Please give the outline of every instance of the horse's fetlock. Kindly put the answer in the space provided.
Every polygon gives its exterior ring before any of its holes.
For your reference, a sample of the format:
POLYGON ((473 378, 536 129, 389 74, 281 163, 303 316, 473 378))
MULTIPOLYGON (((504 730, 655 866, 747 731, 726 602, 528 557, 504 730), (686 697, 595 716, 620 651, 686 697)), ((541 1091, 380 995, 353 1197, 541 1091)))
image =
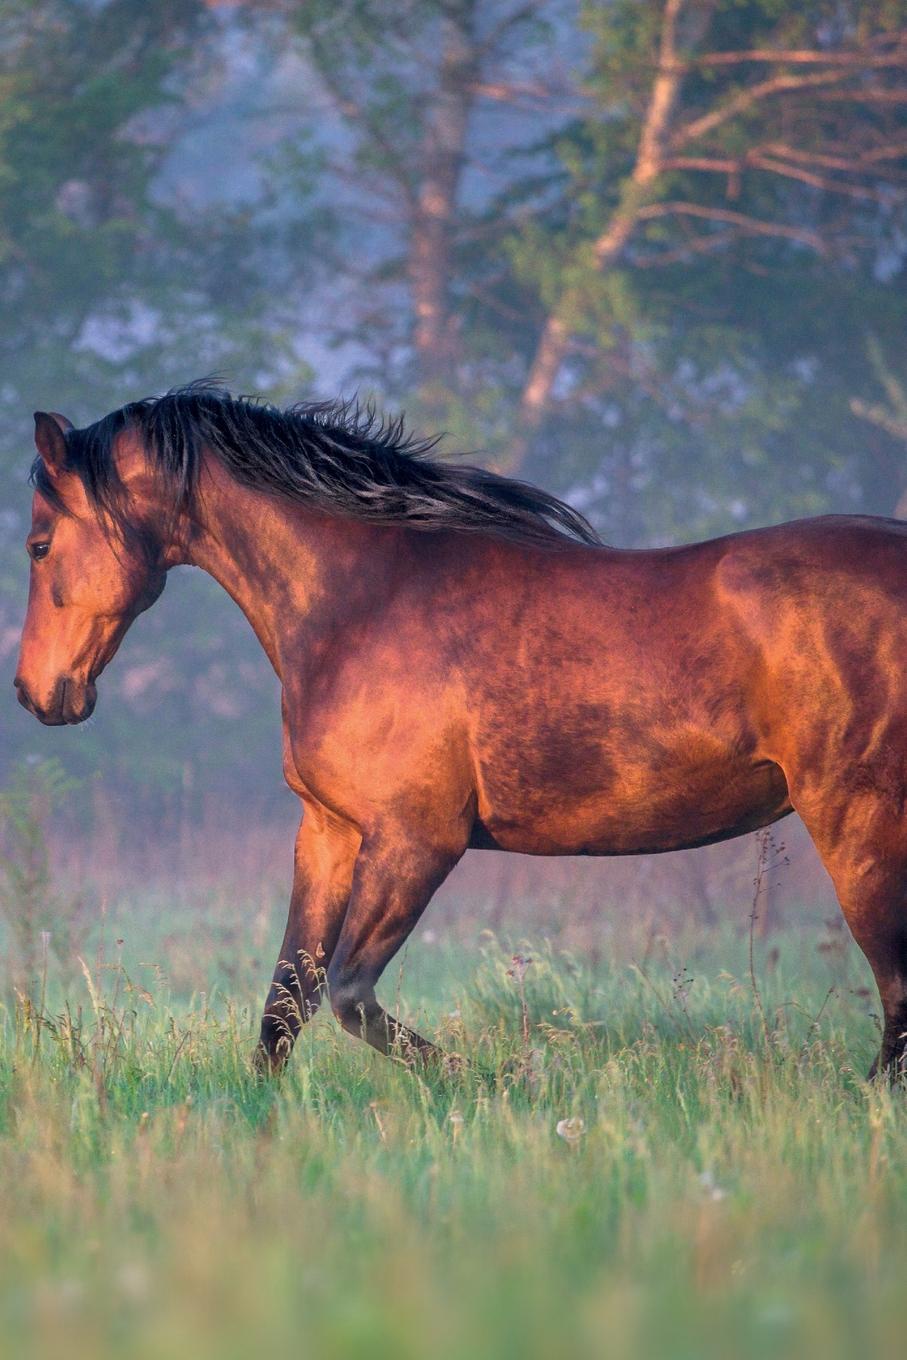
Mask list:
POLYGON ((327 984, 331 1008, 338 1021, 345 1027, 361 1025, 368 994, 358 979, 342 972, 328 969, 327 984))

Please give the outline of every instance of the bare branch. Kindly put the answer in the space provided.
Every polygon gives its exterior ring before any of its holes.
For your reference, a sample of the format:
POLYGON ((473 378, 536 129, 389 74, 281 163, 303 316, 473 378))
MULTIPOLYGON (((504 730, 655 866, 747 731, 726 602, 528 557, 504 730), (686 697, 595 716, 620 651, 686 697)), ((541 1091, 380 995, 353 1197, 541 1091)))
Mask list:
MULTIPOLYGON (((816 166, 856 175, 873 174, 874 167, 888 160, 907 158, 907 144, 882 148, 875 152, 856 153, 849 156, 826 154, 816 151, 805 151, 785 144, 772 143, 755 147, 736 158, 709 156, 674 156, 663 159, 662 166, 663 171, 688 170, 739 176, 748 167, 755 167, 804 178, 805 181, 833 191, 851 192, 851 187, 828 177, 808 177, 787 164, 816 166)), ((871 189, 853 189, 854 196, 877 196, 871 189)), ((897 172, 881 171, 886 178, 897 172)))
POLYGON ((640 268, 649 268, 664 267, 689 260, 692 255, 717 253, 726 248, 739 238, 739 232, 730 231, 692 237, 674 249, 646 254, 633 254, 633 266, 640 268))
POLYGON ((540 83, 482 79, 471 83, 470 93, 496 102, 514 105, 532 105, 547 104, 556 99, 568 100, 574 106, 578 101, 575 93, 564 88, 540 83))
POLYGON ((874 69, 907 67, 907 33, 900 32, 897 36, 898 45, 893 52, 873 54, 859 49, 843 52, 832 52, 813 49, 755 49, 735 51, 721 51, 702 54, 691 59, 686 65, 692 67, 736 65, 746 63, 775 63, 785 65, 806 65, 841 66, 859 69, 874 69))
POLYGON ((888 160, 907 158, 907 140, 857 152, 848 156, 804 150, 782 143, 769 143, 754 149, 755 154, 764 154, 802 163, 818 165, 850 173, 865 173, 868 168, 888 160))
POLYGON ((882 202, 889 201, 893 195, 904 196, 898 191, 880 189, 864 185, 855 185, 823 175, 764 156, 750 155, 746 161, 755 168, 798 180, 809 185, 829 192, 838 193, 854 198, 882 202))
MULTIPOLYGON (((809 165, 817 165, 851 175, 870 175, 883 158, 875 162, 865 159, 826 155, 810 152, 798 152, 795 148, 777 147, 774 154, 770 154, 770 148, 755 148, 736 159, 712 157, 669 157, 663 163, 663 170, 689 170, 738 177, 747 169, 753 169, 794 179, 821 190, 853 198, 877 202, 887 202, 903 196, 902 190, 892 188, 893 183, 904 182, 907 175, 892 169, 873 176, 876 180, 884 178, 884 186, 853 184, 841 179, 805 168, 809 165)), ((907 156, 907 147, 898 154, 907 156)))
POLYGON ((846 71, 831 71, 802 76, 776 76, 757 83, 741 91, 721 107, 701 116, 680 128, 671 140, 672 147, 680 147, 707 134, 763 100, 782 94, 835 84, 845 80, 850 73, 846 71))
POLYGON ((852 102, 883 105, 887 104, 896 105, 907 103, 907 90, 878 87, 866 88, 862 87, 855 89, 821 91, 816 95, 817 100, 828 102, 852 102))
POLYGON ((745 234, 778 237, 791 240, 807 246, 821 254, 826 253, 827 245, 819 234, 806 228, 771 222, 729 209, 682 201, 668 201, 649 205, 639 211, 640 221, 672 216, 686 216, 721 222, 736 226, 745 234))
POLYGON ((907 156, 907 141, 899 144, 893 144, 876 148, 861 154, 860 160, 868 164, 876 164, 886 160, 897 159, 907 156))
POLYGON ((907 442, 907 421, 899 418, 880 405, 867 403, 858 398, 852 398, 849 404, 853 414, 875 425, 894 437, 907 442))
POLYGON ((699 157, 689 156, 679 156, 663 159, 661 167, 663 171, 688 170, 726 174, 737 174, 745 167, 746 158, 720 158, 704 156, 699 157))

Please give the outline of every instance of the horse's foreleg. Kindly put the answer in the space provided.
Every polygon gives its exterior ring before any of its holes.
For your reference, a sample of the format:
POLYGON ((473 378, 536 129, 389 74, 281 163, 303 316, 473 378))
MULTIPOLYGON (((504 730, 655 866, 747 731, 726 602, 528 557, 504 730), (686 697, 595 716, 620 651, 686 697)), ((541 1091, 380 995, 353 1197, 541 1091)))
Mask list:
POLYGON ((308 805, 296 840, 293 889, 284 939, 263 1015, 255 1064, 263 1071, 279 1071, 288 1057, 302 1024, 316 1011, 322 998, 324 975, 338 937, 349 898, 359 835, 328 820, 320 808, 308 805))
POLYGON ((449 849, 414 845, 401 836, 383 835, 379 841, 364 842, 356 866, 349 905, 327 972, 330 1005, 345 1031, 363 1038, 384 1055, 397 1048, 403 1055, 426 1059, 442 1057, 437 1047, 387 1013, 376 999, 375 986, 386 965, 408 937, 434 893, 464 851, 465 845, 449 849))
POLYGON ((851 931, 871 965, 879 992, 883 1015, 882 1045, 868 1073, 870 1079, 881 1073, 893 1081, 907 1076, 907 903, 904 896, 907 883, 907 863, 903 863, 900 890, 900 910, 893 912, 889 896, 860 893, 845 912, 851 931))

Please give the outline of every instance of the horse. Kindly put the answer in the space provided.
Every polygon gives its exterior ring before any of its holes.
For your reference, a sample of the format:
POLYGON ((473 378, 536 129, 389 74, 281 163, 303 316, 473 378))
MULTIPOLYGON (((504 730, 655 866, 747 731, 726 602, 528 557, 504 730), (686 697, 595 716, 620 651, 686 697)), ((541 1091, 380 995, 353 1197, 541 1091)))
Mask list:
POLYGON ((531 485, 437 457, 433 445, 355 405, 309 403, 283 410, 201 383, 126 405, 83 429, 48 411, 36 413, 29 594, 15 684, 20 703, 46 725, 80 723, 94 710, 97 680, 135 618, 160 596, 170 568, 189 563, 210 572, 244 611, 282 684, 283 776, 302 804, 286 933, 263 1013, 256 1060, 265 1073, 281 1069, 302 1026, 326 995, 342 1027, 384 1053, 441 1062, 440 1050, 381 1008, 374 987, 447 875, 469 847, 543 855, 617 855, 664 852, 740 836, 798 811, 833 881, 847 924, 873 970, 885 1015, 881 1047, 871 1072, 899 1076, 907 1069, 907 525, 856 515, 807 519, 678 547, 626 551, 604 545, 580 513, 531 485))

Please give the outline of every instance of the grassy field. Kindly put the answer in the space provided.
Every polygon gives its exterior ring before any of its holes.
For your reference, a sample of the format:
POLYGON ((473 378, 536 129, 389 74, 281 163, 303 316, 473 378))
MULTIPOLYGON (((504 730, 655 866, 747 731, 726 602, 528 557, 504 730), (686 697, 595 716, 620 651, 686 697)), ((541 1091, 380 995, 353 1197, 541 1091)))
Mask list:
POLYGON ((148 964, 156 949, 181 958, 207 927, 147 909, 141 938, 113 943, 124 924, 112 909, 105 923, 109 948, 95 951, 61 983, 51 967, 44 1001, 5 1011, 0 1044, 0 1353, 13 1357, 248 1357, 261 1354, 389 1357, 597 1357, 902 1356, 907 1318, 907 1109, 904 1094, 863 1084, 877 1036, 866 967, 844 937, 820 926, 756 941, 756 992, 749 974, 747 932, 680 930, 669 940, 617 931, 600 958, 577 959, 544 944, 503 945, 476 930, 473 943, 426 930, 384 986, 384 998, 476 1065, 458 1077, 423 1079, 341 1035, 328 1015, 311 1024, 281 1082, 256 1084, 248 1064, 266 970, 196 956, 195 973, 216 985, 192 998, 148 964))

